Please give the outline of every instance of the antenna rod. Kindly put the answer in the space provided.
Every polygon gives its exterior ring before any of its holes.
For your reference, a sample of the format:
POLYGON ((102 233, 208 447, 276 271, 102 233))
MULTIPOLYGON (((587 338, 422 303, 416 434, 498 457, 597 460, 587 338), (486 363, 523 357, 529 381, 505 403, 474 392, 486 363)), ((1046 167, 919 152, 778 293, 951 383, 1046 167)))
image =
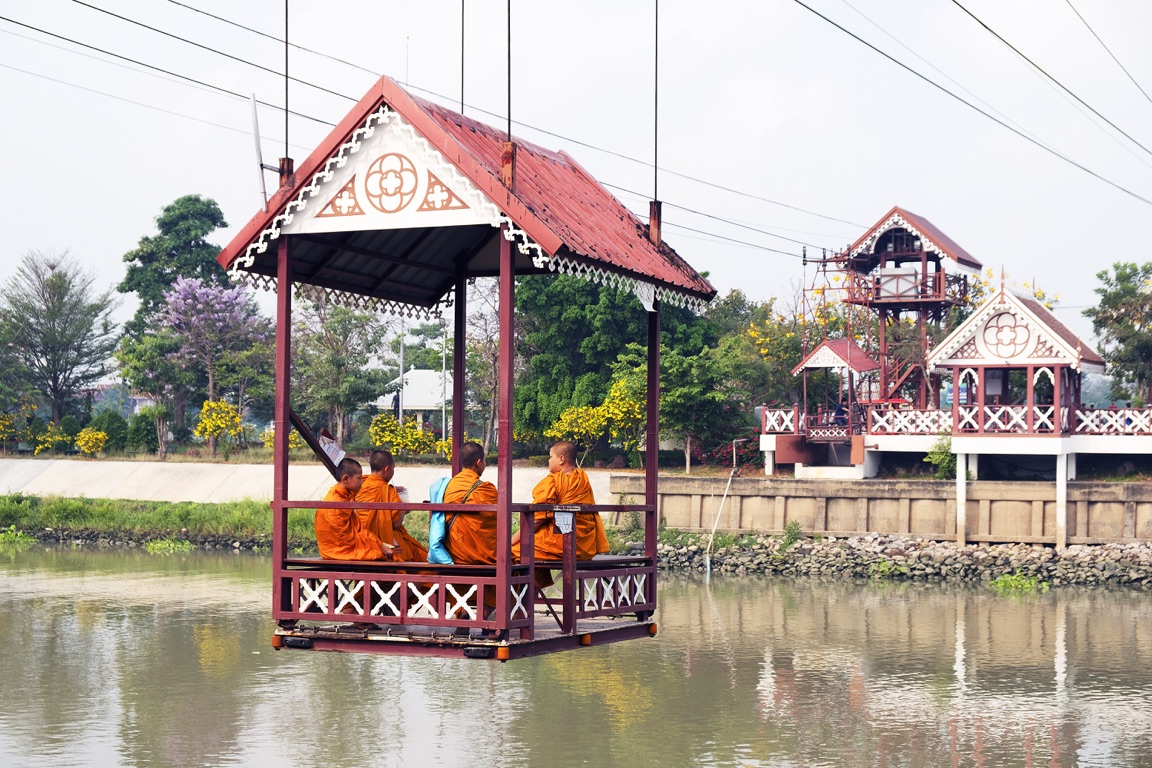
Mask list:
POLYGON ((464 114, 464 0, 460 0, 460 114, 464 114))
POLYGON ((267 212, 267 197, 264 173, 264 169, 275 170, 279 168, 270 168, 264 165, 262 158, 261 136, 259 130, 256 98, 254 93, 251 93, 251 100, 253 131, 257 161, 257 166, 261 195, 261 203, 263 211, 267 212))
POLYGON ((659 80, 658 76, 659 48, 659 0, 654 0, 655 11, 654 30, 654 160, 653 164, 654 178, 654 187, 653 200, 659 200, 658 187, 658 101, 659 80))
POLYGON ((512 88, 512 51, 511 28, 511 0, 507 0, 507 131, 508 141, 512 142, 511 129, 512 125, 511 110, 512 88))
POLYGON ((289 52, 289 29, 288 0, 285 0, 284 23, 285 27, 284 40, 285 44, 284 53, 284 88, 285 92, 284 103, 284 124, 285 146, 284 157, 289 158, 289 66, 288 62, 289 52))

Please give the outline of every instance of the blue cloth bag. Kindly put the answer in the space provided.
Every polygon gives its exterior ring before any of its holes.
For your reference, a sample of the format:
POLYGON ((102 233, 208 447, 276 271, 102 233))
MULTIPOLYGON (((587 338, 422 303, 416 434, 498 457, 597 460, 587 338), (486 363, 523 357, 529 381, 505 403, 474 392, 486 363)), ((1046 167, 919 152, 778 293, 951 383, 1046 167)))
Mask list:
MULTIPOLYGON (((429 530, 428 562, 436 564, 454 564, 453 560, 445 546, 449 525, 446 519, 446 513, 442 511, 434 511, 430 515, 429 530)), ((433 504, 443 504, 445 490, 450 478, 445 477, 437 479, 429 488, 429 499, 433 504)))

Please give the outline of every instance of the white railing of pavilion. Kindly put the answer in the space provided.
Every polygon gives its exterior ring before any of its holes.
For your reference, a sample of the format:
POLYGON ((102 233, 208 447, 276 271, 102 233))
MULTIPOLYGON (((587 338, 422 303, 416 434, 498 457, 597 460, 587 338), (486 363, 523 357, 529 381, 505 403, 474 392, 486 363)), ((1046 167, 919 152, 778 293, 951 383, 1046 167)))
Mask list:
POLYGON ((1075 416, 1076 424, 1075 431, 1079 434, 1093 434, 1112 435, 1119 434, 1152 435, 1152 408, 1118 408, 1116 409, 1076 409, 1075 416))
POLYGON ((796 434, 796 419, 797 411, 794 407, 790 409, 765 409, 762 434, 796 434))
POLYGON ((920 410, 912 409, 892 409, 880 407, 869 408, 869 434, 891 434, 932 435, 952 431, 952 412, 947 410, 933 409, 920 410))

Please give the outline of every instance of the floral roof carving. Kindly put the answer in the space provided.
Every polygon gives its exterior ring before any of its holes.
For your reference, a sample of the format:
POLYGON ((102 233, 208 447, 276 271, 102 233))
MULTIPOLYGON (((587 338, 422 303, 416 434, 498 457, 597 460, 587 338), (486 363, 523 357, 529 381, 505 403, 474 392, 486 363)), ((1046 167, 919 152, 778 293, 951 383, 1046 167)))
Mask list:
POLYGON ((1076 370, 1104 372, 1104 361, 1093 349, 1078 338, 1038 302, 1001 289, 933 350, 928 359, 929 370, 947 367, 980 365, 1010 367, 1024 367, 1038 365, 1067 365, 1076 370))

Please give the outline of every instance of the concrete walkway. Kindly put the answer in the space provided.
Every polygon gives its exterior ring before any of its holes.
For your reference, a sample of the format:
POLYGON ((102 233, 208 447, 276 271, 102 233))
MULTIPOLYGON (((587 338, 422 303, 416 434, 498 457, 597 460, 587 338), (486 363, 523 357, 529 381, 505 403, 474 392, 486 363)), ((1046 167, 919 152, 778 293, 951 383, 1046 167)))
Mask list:
MULTIPOLYGON (((273 468, 271 464, 172 463, 63 459, 0 458, 0 494, 23 493, 27 495, 215 503, 249 499, 267 502, 272 498, 273 468)), ((289 466, 289 498, 304 500, 321 499, 334 481, 320 464, 297 464, 289 466)), ((393 483, 410 489, 410 501, 417 502, 427 500, 427 488, 438 478, 450 474, 447 468, 399 465, 393 483)), ((531 502, 531 488, 548 472, 545 468, 518 468, 513 472, 513 502, 531 502)), ((589 477, 598 503, 615 503, 609 492, 610 472, 606 470, 588 470, 589 477)), ((484 479, 495 481, 495 467, 489 467, 484 479)))

